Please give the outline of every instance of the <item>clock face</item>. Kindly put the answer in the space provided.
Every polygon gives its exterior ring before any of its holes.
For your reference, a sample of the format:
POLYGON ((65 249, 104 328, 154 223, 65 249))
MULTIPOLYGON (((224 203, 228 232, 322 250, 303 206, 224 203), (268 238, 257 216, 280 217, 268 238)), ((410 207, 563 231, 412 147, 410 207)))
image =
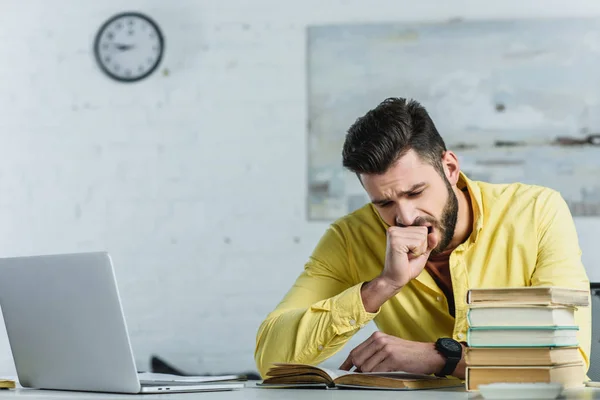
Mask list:
POLYGON ((112 78, 124 82, 133 82, 144 78, 152 73, 158 66, 162 58, 164 47, 164 40, 161 32, 156 23, 146 16, 131 12, 116 15, 102 25, 97 34, 94 45, 94 51, 96 60, 103 71, 112 78))

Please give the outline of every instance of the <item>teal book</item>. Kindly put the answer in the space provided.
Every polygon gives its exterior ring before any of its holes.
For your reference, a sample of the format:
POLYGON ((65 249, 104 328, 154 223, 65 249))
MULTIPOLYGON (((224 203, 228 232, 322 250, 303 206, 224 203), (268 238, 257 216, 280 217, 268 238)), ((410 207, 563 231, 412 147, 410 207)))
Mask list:
POLYGON ((579 329, 578 326, 487 326, 483 327, 470 327, 467 336, 467 342, 470 347, 553 347, 578 346, 577 334, 579 329))

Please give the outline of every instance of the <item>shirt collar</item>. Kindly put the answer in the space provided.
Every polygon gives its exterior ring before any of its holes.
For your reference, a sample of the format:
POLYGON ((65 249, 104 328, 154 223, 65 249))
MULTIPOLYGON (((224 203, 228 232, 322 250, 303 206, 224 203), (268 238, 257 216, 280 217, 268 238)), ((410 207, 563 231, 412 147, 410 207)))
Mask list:
POLYGON ((459 173, 459 179, 457 183, 457 187, 462 190, 466 187, 470 196, 473 213, 473 229, 470 240, 475 241, 480 230, 483 228, 484 218, 482 195, 480 187, 476 182, 472 181, 461 171, 459 173))

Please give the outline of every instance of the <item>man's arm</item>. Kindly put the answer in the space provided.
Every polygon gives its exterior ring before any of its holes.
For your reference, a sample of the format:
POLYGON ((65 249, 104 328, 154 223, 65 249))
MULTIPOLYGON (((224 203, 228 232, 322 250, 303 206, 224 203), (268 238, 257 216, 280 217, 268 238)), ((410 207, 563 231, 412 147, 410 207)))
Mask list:
MULTIPOLYGON (((559 193, 555 191, 548 191, 548 194, 539 197, 535 224, 538 236, 538 250, 536 266, 531 279, 531 286, 559 286, 579 289, 590 290, 589 280, 581 260, 581 252, 575 225, 567 204, 559 193)), ((591 346, 591 307, 579 307, 575 314, 576 322, 579 326, 578 337, 580 352, 588 370, 590 361, 589 357, 591 346)))
POLYGON ((357 283, 352 279, 349 252, 340 228, 334 224, 326 231, 313 252, 302 273, 274 311, 269 314, 258 330, 254 361, 263 377, 273 362, 303 363, 316 365, 335 354, 359 329, 373 319, 377 313, 368 313, 362 304, 361 293, 362 283, 357 283))
POLYGON ((254 361, 263 377, 273 362, 286 362, 318 364, 338 352, 355 332, 376 316, 381 305, 397 293, 409 282, 421 273, 431 251, 437 244, 437 238, 428 236, 428 230, 426 226, 392 227, 388 228, 385 263, 381 275, 365 284, 351 277, 355 266, 350 265, 351 261, 350 253, 340 228, 334 224, 322 237, 304 271, 279 305, 259 327, 254 361))
MULTIPOLYGON (((401 371, 424 374, 440 374, 445 366, 446 360, 436 349, 434 343, 410 341, 380 332, 375 332, 368 339, 352 350, 346 360, 338 367, 343 370, 349 370, 354 367, 363 372, 376 372, 401 371)), ((464 354, 465 344, 461 344, 463 347, 462 358, 450 375, 464 380, 466 364, 464 354)))

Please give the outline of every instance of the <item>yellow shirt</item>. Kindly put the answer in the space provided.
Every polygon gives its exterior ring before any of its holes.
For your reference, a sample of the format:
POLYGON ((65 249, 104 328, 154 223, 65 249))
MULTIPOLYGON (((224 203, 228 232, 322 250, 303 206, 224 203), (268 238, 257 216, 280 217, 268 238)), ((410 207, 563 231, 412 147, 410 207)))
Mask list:
MULTIPOLYGON (((549 188, 522 184, 492 184, 470 180, 461 172, 458 188, 467 187, 472 203, 474 219, 472 232, 469 238, 452 252, 449 263, 455 300, 455 318, 450 315, 446 298, 426 269, 379 309, 377 313, 366 313, 360 294, 361 286, 381 273, 385 258, 387 225, 370 203, 333 223, 322 237, 295 283, 276 308, 267 317, 258 330, 255 359, 259 371, 264 376, 272 362, 292 362, 316 365, 338 352, 359 329, 373 319, 380 331, 408 340, 434 342, 440 337, 451 337, 459 341, 466 341, 467 327, 466 293, 471 288, 542 286, 561 286, 589 290, 589 281, 581 261, 581 253, 573 220, 567 205, 559 193, 549 188)), ((587 372, 591 343, 591 311, 589 306, 576 310, 576 320, 579 326, 578 338, 587 372)))

